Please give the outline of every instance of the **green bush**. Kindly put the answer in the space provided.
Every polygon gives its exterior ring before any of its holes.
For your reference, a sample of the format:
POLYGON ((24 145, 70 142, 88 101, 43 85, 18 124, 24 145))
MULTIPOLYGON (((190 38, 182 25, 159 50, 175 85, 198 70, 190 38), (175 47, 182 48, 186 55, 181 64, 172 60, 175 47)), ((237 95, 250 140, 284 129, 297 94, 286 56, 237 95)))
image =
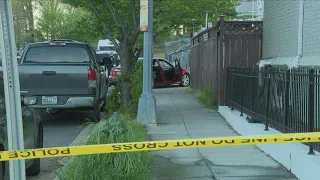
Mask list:
POLYGON ((199 101, 207 107, 210 108, 216 108, 217 106, 217 100, 215 95, 214 94, 213 87, 209 86, 210 87, 203 88, 203 89, 199 91, 199 90, 190 89, 191 92, 196 96, 199 101))
POLYGON ((143 91, 143 64, 141 63, 136 63, 135 66, 134 70, 130 77, 131 88, 132 106, 133 109, 137 110, 139 101, 139 99, 143 91))
POLYGON ((112 91, 110 95, 107 100, 106 107, 106 113, 107 117, 111 115, 119 109, 121 105, 121 95, 120 86, 118 83, 112 91))
MULTIPOLYGON (((150 168, 152 164, 152 154, 147 151, 139 151, 137 152, 115 153, 89 155, 75 156, 73 160, 63 169, 59 176, 61 180, 134 180, 150 180, 150 168)), ((84 143, 86 145, 131 142, 140 142, 148 140, 144 127, 137 122, 131 119, 130 115, 124 114, 126 115, 116 115, 112 117, 112 121, 105 122, 104 124, 94 130, 92 133, 84 143)))
MULTIPOLYGON (((107 115, 109 116, 114 112, 118 111, 119 109, 123 113, 124 111, 131 114, 135 116, 137 111, 139 100, 140 97, 143 91, 143 64, 141 63, 136 63, 133 72, 129 77, 129 79, 131 86, 131 102, 129 107, 120 107, 121 105, 121 92, 120 85, 116 85, 115 90, 114 88, 107 103, 106 110, 107 115)), ((153 79, 155 79, 155 74, 153 74, 153 79)), ((153 85, 153 80, 152 83, 153 85)))

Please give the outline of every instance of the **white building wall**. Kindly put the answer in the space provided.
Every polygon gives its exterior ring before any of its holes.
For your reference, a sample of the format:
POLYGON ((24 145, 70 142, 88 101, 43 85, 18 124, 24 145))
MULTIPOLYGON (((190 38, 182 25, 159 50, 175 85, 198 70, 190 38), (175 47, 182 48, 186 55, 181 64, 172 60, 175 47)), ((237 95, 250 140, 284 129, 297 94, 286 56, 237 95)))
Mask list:
POLYGON ((263 19, 264 23, 263 38, 263 58, 274 57, 293 57, 297 56, 298 48, 298 33, 299 11, 299 0, 264 0, 264 12, 263 19))
POLYGON ((320 54, 320 1, 310 0, 305 0, 304 7, 304 16, 303 37, 303 56, 319 56, 320 54))

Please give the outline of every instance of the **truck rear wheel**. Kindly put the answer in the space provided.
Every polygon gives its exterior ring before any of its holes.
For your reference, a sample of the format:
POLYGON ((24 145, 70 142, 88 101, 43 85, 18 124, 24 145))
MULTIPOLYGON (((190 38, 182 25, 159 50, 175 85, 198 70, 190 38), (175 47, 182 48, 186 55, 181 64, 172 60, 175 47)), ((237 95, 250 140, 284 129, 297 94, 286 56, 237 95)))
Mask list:
POLYGON ((97 103, 94 108, 93 111, 93 117, 94 119, 93 120, 97 122, 99 122, 101 120, 100 115, 100 109, 101 111, 100 107, 100 103, 97 103))
MULTIPOLYGON (((39 175, 41 171, 41 167, 40 158, 36 158, 38 159, 34 159, 33 163, 30 167, 26 169, 26 175, 30 176, 34 176, 39 175)), ((43 148, 43 129, 42 125, 39 125, 38 130, 39 131, 37 135, 37 143, 36 148, 43 148)))

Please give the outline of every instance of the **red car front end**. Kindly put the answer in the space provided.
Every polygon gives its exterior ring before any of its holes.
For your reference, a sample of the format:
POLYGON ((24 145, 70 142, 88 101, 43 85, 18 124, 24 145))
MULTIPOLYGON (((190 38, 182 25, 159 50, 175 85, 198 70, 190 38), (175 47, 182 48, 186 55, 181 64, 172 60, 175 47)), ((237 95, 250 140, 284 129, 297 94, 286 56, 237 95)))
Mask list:
POLYGON ((109 85, 114 85, 118 82, 118 78, 121 74, 121 69, 120 65, 112 68, 111 67, 111 71, 110 74, 108 78, 109 85))
MULTIPOLYGON (((154 85, 154 87, 171 85, 178 84, 181 86, 189 86, 190 82, 190 73, 187 69, 183 68, 180 67, 175 68, 173 64, 164 59, 159 58, 155 58, 154 60, 153 58, 154 64, 154 66, 157 65, 158 69, 154 69, 156 68, 154 67, 153 72, 154 72, 159 75, 158 76, 155 80, 154 85), (167 67, 171 67, 171 69, 168 73, 168 70, 161 66, 167 64, 167 67), (177 70, 176 72, 177 68, 179 69, 178 72, 177 70)), ((108 76, 109 85, 114 85, 118 82, 118 78, 121 74, 121 65, 114 67, 111 70, 109 78, 108 76)))

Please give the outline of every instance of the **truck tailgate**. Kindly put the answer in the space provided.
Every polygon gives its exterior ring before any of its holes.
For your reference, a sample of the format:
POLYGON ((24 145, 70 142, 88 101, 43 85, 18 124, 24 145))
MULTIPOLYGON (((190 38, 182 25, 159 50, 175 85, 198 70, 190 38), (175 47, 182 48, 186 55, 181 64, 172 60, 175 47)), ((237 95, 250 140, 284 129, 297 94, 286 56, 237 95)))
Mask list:
POLYGON ((88 87, 88 64, 53 64, 19 64, 19 69, 20 85, 21 93, 31 95, 82 95, 95 94, 88 87))

